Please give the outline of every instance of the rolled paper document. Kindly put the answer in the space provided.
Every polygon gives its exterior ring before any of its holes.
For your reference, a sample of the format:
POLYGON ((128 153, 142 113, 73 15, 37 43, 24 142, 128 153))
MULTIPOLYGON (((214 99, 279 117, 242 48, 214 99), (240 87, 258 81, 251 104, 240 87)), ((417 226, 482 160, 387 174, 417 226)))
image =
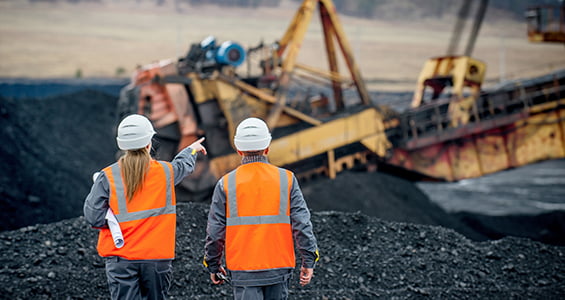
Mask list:
MULTIPOLYGON (((114 243, 117 248, 119 248, 123 247, 124 243, 124 241, 121 229, 117 220, 112 210, 109 208, 107 211, 105 218, 107 220, 108 226, 112 236, 114 243)), ((95 172, 92 177, 93 182, 96 181, 97 177, 99 176, 100 172, 95 172)))
POLYGON ((111 209, 108 209, 105 217, 107 221, 114 243, 117 248, 119 248, 123 247, 124 243, 124 241, 120 226, 114 214, 111 209))

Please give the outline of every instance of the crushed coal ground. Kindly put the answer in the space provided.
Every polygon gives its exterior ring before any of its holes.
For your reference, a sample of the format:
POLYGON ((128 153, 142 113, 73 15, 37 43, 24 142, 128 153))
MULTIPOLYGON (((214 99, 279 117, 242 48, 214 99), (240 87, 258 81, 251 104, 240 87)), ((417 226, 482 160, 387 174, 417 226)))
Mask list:
MULTIPOLYGON (((489 298, 543 299, 563 298, 565 292, 563 247, 554 245, 565 245, 565 212, 534 216, 504 216, 490 217, 473 214, 449 214, 433 203, 412 182, 380 172, 343 172, 335 180, 323 179, 301 183, 304 194, 313 212, 313 221, 322 254, 313 284, 305 288, 299 287, 293 280, 291 299, 404 299, 421 298, 466 299, 489 298)), ((100 91, 84 89, 80 91, 58 96, 20 99, 0 97, 0 137, 4 143, 0 147, 0 271, 0 298, 15 299, 106 299, 108 295, 102 260, 95 254, 96 231, 88 227, 81 216, 84 198, 89 191, 92 173, 114 161, 115 145, 114 136, 116 97, 100 91)), ((179 203, 179 226, 173 285, 171 293, 173 299, 187 299, 230 298, 231 290, 226 286, 211 286, 201 264, 207 204, 179 203)))
MULTIPOLYGON (((474 242, 452 230, 441 227, 388 221, 358 213, 325 211, 313 213, 312 220, 321 255, 312 283, 305 287, 299 287, 296 272, 291 285, 290 299, 563 299, 565 295, 565 248, 532 241, 524 238, 506 237, 497 241, 474 242)), ((82 216, 49 224, 40 224, 0 233, 0 295, 5 299, 108 299, 108 294, 103 262, 95 250, 96 230, 89 228, 82 216)), ((201 264, 203 252, 208 205, 201 203, 178 203, 177 257, 173 263, 173 282, 170 292, 171 299, 221 299, 233 297, 229 285, 215 286, 210 283, 208 275, 201 264)))

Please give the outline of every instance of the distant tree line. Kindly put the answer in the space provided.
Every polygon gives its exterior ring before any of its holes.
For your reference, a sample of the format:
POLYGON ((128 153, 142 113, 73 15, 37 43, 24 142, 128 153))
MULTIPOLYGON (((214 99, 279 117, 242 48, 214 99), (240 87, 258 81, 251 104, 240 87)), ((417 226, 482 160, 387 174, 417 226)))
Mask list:
MULTIPOLYGON (((464 0, 332 0, 338 12, 342 14, 366 18, 402 19, 419 18, 441 18, 446 14, 452 14, 459 9, 464 0)), ((159 6, 169 2, 173 3, 178 7, 181 3, 195 6, 202 5, 213 5, 235 7, 255 8, 262 7, 278 7, 282 0, 134 0, 137 2, 153 2, 159 6)), ((565 3, 561 0, 489 0, 489 7, 506 11, 511 13, 517 18, 523 18, 526 8, 533 5, 552 4, 561 4, 565 3)), ((124 0, 27 0, 31 2, 69 2, 73 3, 88 2, 99 2, 112 1, 119 2, 124 0)), ((473 4, 477 4, 480 0, 471 0, 473 4)), ((300 3, 304 0, 291 0, 300 3)))
POLYGON ((211 4, 222 6, 228 6, 247 7, 251 8, 264 7, 278 7, 281 1, 282 0, 178 0, 180 1, 188 3, 192 5, 211 4))
MULTIPOLYGON (((172 3, 177 4, 184 3, 192 5, 202 5, 206 4, 211 5, 227 6, 246 7, 250 8, 265 7, 278 7, 281 1, 282 0, 135 0, 135 2, 152 2, 158 6, 164 5, 166 3, 172 3)), ((58 2, 79 3, 101 3, 110 1, 117 2, 128 2, 123 0, 27 0, 30 2, 45 2, 54 3, 58 2)))
MULTIPOLYGON (((447 13, 451 14, 459 9, 464 0, 401 0, 332 0, 338 12, 348 15, 369 18, 395 18, 406 19, 414 17, 432 17, 441 18, 447 13)), ((511 13, 518 18, 523 18, 526 10, 529 6, 548 4, 560 4, 565 3, 561 0, 489 0, 489 7, 506 11, 511 13)), ((477 5, 480 0, 471 0, 471 5, 477 5)), ((302 0, 292 0, 296 2, 302 2, 302 0)))

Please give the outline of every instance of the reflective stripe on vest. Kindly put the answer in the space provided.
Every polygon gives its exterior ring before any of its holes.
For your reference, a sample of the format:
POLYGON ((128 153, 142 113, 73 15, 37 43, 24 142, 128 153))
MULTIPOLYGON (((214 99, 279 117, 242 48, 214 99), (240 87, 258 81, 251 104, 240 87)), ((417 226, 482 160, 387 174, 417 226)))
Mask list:
POLYGON ((117 199, 119 212, 116 216, 117 222, 124 222, 138 220, 161 215, 176 213, 176 208, 173 204, 171 192, 172 189, 171 184, 171 173, 169 168, 165 162, 159 161, 165 172, 166 179, 166 205, 165 207, 133 212, 128 212, 127 207, 124 185, 122 180, 120 167, 119 167, 118 163, 114 163, 111 167, 111 171, 113 176, 117 199))
POLYGON ((228 207, 230 215, 226 220, 226 226, 245 225, 272 224, 283 223, 290 224, 290 216, 286 215, 288 207, 288 178, 285 170, 278 168, 279 174, 280 189, 279 213, 278 215, 256 216, 238 216, 236 189, 236 170, 229 173, 227 178, 228 184, 228 207))
POLYGON ((291 269, 295 267, 295 255, 290 214, 290 191, 292 184, 292 172, 269 164, 258 162, 242 165, 222 178, 226 197, 226 230, 225 240, 226 266, 233 271, 255 271, 285 268, 291 269))

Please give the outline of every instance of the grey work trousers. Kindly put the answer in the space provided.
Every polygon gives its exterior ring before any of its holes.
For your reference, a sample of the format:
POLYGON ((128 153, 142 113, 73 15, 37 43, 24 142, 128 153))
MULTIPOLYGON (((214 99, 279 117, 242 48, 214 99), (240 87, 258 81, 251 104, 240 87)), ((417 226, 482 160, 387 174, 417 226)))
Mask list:
POLYGON ((237 300, 284 300, 288 299, 288 280, 281 283, 276 284, 272 285, 262 286, 234 286, 233 289, 234 299, 237 300))
POLYGON ((118 257, 106 258, 106 273, 110 292, 112 300, 147 299, 155 300, 166 299, 172 280, 172 264, 171 260, 128 260, 118 257))

